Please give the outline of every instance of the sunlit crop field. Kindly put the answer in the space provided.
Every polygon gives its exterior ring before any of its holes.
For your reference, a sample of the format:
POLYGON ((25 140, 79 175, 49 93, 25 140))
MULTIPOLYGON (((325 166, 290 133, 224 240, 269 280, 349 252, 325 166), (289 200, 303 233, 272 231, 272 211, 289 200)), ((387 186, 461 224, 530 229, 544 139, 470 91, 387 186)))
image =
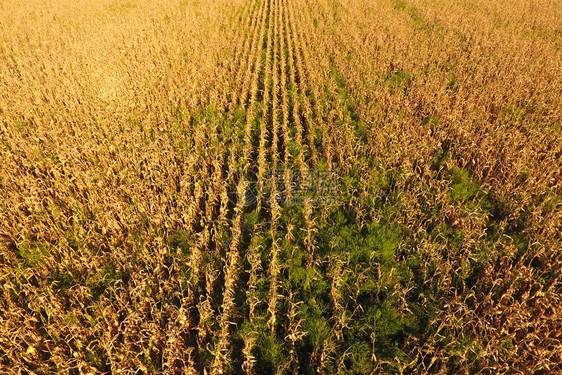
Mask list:
POLYGON ((0 5, 0 374, 21 374, 549 374, 562 373, 562 4, 561 0, 96 0, 1 0, 0 5))

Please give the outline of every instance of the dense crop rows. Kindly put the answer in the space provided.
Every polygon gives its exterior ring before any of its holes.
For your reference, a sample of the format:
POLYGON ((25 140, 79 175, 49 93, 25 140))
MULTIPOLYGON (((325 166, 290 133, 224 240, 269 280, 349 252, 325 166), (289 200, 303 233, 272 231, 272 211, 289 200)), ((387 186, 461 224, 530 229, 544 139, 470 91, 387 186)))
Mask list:
POLYGON ((542 374, 562 372, 562 180, 562 5, 560 1, 418 0, 306 0, 130 1, 5 1, 0 4, 0 373, 255 373, 425 373, 542 374))

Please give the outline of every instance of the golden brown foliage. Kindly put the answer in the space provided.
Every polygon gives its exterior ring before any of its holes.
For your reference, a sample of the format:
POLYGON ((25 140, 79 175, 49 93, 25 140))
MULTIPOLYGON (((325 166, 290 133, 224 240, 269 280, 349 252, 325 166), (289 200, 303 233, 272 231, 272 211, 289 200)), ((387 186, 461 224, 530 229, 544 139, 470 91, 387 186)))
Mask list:
POLYGON ((562 229, 562 5, 560 1, 394 0, 101 1, 37 0, 22 2, 10 0, 0 3, 0 372, 5 373, 440 373, 558 373, 562 362, 562 229), (327 169, 339 175, 335 204, 319 204, 318 196, 304 195, 294 178, 327 169))

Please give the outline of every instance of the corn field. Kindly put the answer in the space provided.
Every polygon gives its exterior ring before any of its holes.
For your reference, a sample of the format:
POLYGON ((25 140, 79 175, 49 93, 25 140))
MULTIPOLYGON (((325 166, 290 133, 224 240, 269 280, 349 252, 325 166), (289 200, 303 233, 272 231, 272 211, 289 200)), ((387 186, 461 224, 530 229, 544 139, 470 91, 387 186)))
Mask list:
POLYGON ((0 5, 0 374, 562 374, 562 4, 561 0, 144 0, 1 0, 0 5))

